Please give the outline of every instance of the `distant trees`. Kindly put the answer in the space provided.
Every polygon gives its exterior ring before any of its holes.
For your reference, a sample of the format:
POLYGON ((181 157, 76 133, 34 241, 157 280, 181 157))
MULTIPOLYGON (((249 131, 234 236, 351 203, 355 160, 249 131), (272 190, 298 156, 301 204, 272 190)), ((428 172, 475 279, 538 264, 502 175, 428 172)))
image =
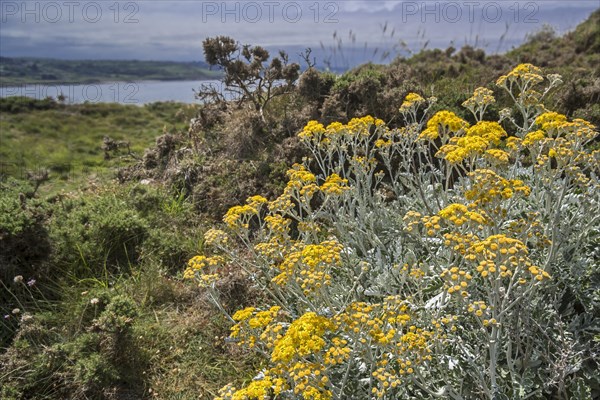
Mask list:
MULTIPOLYGON (((259 46, 241 45, 232 38, 224 35, 212 38, 208 38, 203 41, 203 48, 206 61, 210 66, 220 67, 224 73, 223 82, 225 86, 225 90, 233 94, 240 102, 249 101, 264 121, 264 110, 272 99, 283 94, 290 93, 299 77, 300 65, 296 63, 290 63, 287 53, 280 50, 278 56, 271 58, 267 50, 259 46)), ((216 88, 204 85, 197 94, 198 98, 205 100, 224 100, 223 94, 216 88)))

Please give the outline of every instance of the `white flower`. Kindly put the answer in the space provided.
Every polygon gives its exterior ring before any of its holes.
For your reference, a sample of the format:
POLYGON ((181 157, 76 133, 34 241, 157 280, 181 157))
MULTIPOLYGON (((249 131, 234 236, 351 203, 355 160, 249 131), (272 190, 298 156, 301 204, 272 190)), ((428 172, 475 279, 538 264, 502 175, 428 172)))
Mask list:
POLYGON ((15 276, 13 280, 14 280, 15 283, 21 283, 23 280, 24 279, 22 275, 18 275, 16 276, 15 276))
POLYGON ((33 316, 31 314, 27 313, 24 313, 21 318, 21 322, 25 323, 33 319, 33 316))
POLYGON ((99 299, 97 298, 92 298, 90 301, 91 304, 94 305, 98 304, 99 303, 99 299))

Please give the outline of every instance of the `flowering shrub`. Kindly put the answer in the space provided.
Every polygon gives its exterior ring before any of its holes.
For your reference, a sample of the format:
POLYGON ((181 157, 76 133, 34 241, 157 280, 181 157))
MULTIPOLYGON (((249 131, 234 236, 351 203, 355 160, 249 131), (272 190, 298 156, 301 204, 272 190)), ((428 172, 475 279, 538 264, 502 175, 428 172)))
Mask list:
POLYGON ((237 311, 232 317, 232 340, 263 355, 268 365, 243 389, 227 385, 217 399, 394 399, 398 398, 507 399, 541 398, 550 393, 559 398, 592 398, 594 373, 588 374, 585 366, 598 361, 589 344, 594 330, 581 328, 583 316, 566 310, 569 299, 576 298, 583 314, 596 312, 598 291, 587 280, 599 271, 597 243, 600 232, 599 152, 586 147, 598 134, 590 123, 548 111, 542 103, 547 93, 561 83, 559 75, 543 76, 539 68, 524 63, 496 81, 515 103, 500 112, 500 121, 485 121, 486 108, 495 102, 491 89, 479 88, 463 105, 474 115, 471 123, 444 109, 427 118, 436 100, 409 93, 400 110, 406 125, 392 130, 382 121, 369 116, 327 126, 311 120, 299 135, 313 156, 288 170, 289 181, 281 196, 270 201, 260 196, 250 197, 245 205, 232 208, 225 217, 226 231, 211 229, 206 236, 207 254, 192 259, 184 275, 208 288, 217 304, 219 266, 226 262, 241 267, 273 303, 237 311))

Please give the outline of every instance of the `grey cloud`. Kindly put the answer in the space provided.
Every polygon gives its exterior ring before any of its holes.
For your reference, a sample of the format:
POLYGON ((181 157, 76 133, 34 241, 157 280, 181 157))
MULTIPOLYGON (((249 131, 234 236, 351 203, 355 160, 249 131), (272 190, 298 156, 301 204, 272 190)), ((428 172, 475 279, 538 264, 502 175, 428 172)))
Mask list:
MULTIPOLYGON (((127 24, 122 21, 129 12, 121 8, 118 17, 120 22, 114 23, 114 11, 108 9, 114 2, 102 2, 103 17, 95 24, 87 22, 80 17, 71 23, 65 19, 52 23, 21 22, 20 18, 2 15, 0 21, 0 56, 53 56, 61 58, 122 58, 196 60, 201 58, 201 40, 219 34, 232 36, 244 43, 260 44, 270 48, 319 48, 322 41, 326 47, 334 46, 333 33, 337 32, 348 52, 359 54, 367 41, 369 49, 377 47, 391 47, 403 39, 410 47, 419 48, 428 39, 430 47, 447 47, 452 41, 455 45, 487 43, 486 51, 496 51, 500 35, 506 34, 501 51, 521 41, 527 33, 536 30, 545 22, 555 26, 559 32, 573 28, 599 6, 597 1, 572 1, 567 7, 563 1, 519 2, 521 13, 517 16, 509 8, 514 2, 479 2, 472 22, 465 13, 460 20, 453 22, 445 20, 444 15, 428 14, 422 10, 424 1, 320 1, 317 14, 313 1, 280 2, 272 22, 269 21, 266 1, 238 2, 238 11, 255 3, 262 8, 263 15, 257 23, 235 22, 235 15, 217 10, 224 1, 140 1, 134 2, 138 7, 134 16, 140 22, 127 24), (503 15, 499 21, 491 22, 480 10, 489 3, 502 4, 503 15), (281 13, 285 4, 296 3, 302 7, 302 17, 295 23, 289 22, 291 15, 286 16, 281 13), (538 22, 527 21, 524 6, 529 3, 537 6, 534 17, 538 22), (326 23, 325 18, 332 9, 331 4, 335 5, 334 23, 326 23), (384 35, 381 28, 387 21, 388 29, 384 35), (208 6, 212 7, 213 15, 206 15, 208 6), (354 42, 349 36, 351 30, 355 38, 354 42)), ((427 7, 431 8, 448 6, 448 2, 428 2, 427 7)), ((122 8, 128 2, 116 2, 122 8)), ((465 2, 449 2, 463 6, 465 2)))

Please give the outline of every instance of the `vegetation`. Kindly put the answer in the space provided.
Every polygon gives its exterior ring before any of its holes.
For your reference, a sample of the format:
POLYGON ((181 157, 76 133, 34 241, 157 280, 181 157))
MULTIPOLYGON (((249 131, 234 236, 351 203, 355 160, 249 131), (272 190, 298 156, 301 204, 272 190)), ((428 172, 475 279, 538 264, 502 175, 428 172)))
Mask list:
POLYGON ((590 342, 597 342, 598 287, 587 283, 600 279, 600 254, 595 250, 600 234, 598 220, 600 213, 597 153, 585 147, 599 135, 591 123, 546 110, 542 97, 562 83, 558 75, 542 76, 539 68, 523 63, 495 82, 516 100, 501 111, 499 120, 487 120, 487 108, 496 102, 491 90, 481 87, 462 106, 472 113, 468 121, 445 109, 428 116, 437 99, 408 93, 400 109, 406 125, 393 130, 371 116, 323 125, 311 120, 299 135, 313 156, 288 170, 289 180, 282 194, 270 201, 259 195, 247 198, 246 204, 232 207, 223 217, 227 229, 206 231, 204 252, 190 260, 184 275, 207 289, 221 311, 217 283, 222 277, 222 265, 231 264, 243 270, 269 299, 226 315, 233 321, 230 339, 264 357, 266 364, 246 386, 224 385, 218 400, 277 398, 328 399, 364 398, 459 399, 594 398, 600 386, 596 373, 600 359, 590 342))
MULTIPOLYGON (((281 51, 278 57, 271 57, 268 51, 259 46, 252 47, 248 45, 242 47, 229 37, 222 36, 215 38, 207 38, 203 43, 205 58, 210 66, 218 66, 224 73, 223 81, 225 85, 224 91, 232 93, 237 100, 250 102, 264 121, 264 110, 273 98, 292 92, 294 85, 299 75, 300 66, 296 63, 289 63, 287 54, 281 51), (270 60, 269 65, 265 64, 270 60)), ((201 91, 198 97, 214 101, 224 101, 223 94, 213 89, 209 91, 201 91)))
POLYGON ((53 100, 1 99, 2 159, 22 164, 25 174, 3 170, 0 182, 0 322, 0 398, 13 399, 213 398, 278 390, 294 399, 294 389, 313 397, 347 398, 350 391, 368 399, 386 391, 391 396, 478 398, 598 398, 598 240, 597 133, 578 117, 600 126, 600 74, 597 64, 598 11, 575 31, 561 38, 541 32, 523 46, 501 56, 470 48, 426 51, 385 65, 365 65, 339 76, 307 68, 283 95, 272 98, 260 116, 251 100, 210 102, 194 108, 165 102, 141 107, 102 104, 65 105, 53 100), (53 166, 62 162, 83 164, 103 174, 83 173, 76 179, 53 166), (528 65, 513 69, 533 55, 544 72, 528 65))
POLYGON ((156 137, 166 130, 173 132, 181 132, 185 127, 191 115, 195 113, 193 106, 187 107, 181 104, 167 102, 150 104, 142 106, 113 104, 95 104, 65 105, 51 99, 39 100, 23 97, 0 98, 0 129, 2 173, 16 177, 25 177, 28 171, 49 171, 51 182, 59 187, 66 181, 76 184, 92 174, 103 175, 113 174, 113 168, 128 165, 137 158, 141 158, 146 148, 153 143, 156 137))
POLYGON ((135 60, 66 60, 35 58, 16 58, 0 57, 0 85, 9 86, 25 84, 58 83, 66 84, 93 83, 112 81, 153 80, 194 80, 215 79, 219 77, 219 72, 209 70, 207 64, 200 62, 141 61, 135 60))

